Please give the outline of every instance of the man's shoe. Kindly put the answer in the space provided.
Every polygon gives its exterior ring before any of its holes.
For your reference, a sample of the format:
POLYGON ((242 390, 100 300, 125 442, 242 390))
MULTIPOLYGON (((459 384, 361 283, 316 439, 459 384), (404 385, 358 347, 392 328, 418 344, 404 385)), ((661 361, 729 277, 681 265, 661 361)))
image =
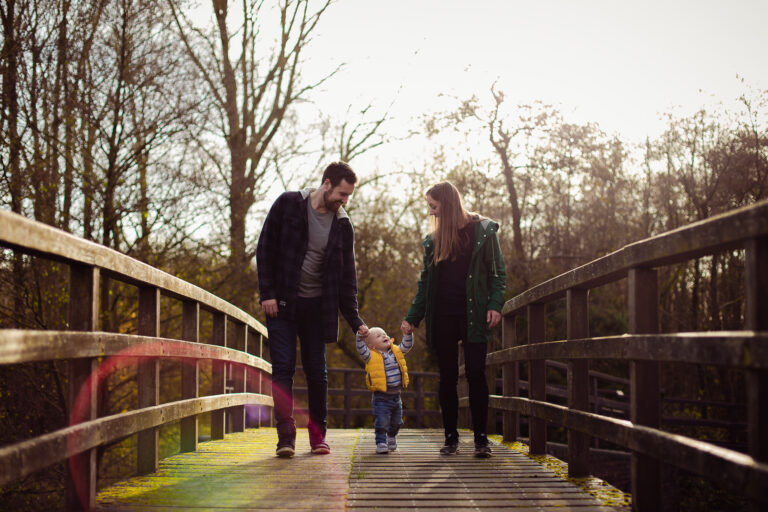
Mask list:
POLYGON ((486 444, 475 445, 475 449, 474 456, 480 458, 488 458, 492 456, 492 451, 490 445, 486 443, 486 444))
POLYGON ((293 442, 287 441, 280 441, 277 446, 276 453, 277 456, 283 458, 292 458, 295 453, 295 447, 293 442))
POLYGON ((397 448, 397 444, 396 437, 392 436, 387 436, 387 446, 389 451, 395 451, 397 448))
POLYGON ((376 453, 379 454, 387 454, 389 451, 388 447, 386 443, 377 443, 376 449, 376 453))
POLYGON ((326 441, 320 441, 320 442, 313 444, 310 451, 314 454, 321 455, 330 454, 330 448, 326 441))

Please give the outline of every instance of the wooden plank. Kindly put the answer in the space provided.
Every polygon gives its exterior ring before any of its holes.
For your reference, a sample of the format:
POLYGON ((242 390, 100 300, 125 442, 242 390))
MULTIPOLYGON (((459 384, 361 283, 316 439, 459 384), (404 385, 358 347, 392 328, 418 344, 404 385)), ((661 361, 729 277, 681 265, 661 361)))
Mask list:
POLYGON ((100 510, 186 511, 215 510, 345 510, 357 512, 376 509, 401 510, 539 510, 555 507, 567 510, 575 508, 582 512, 627 510, 627 507, 610 507, 520 452, 494 443, 494 457, 490 459, 473 458, 473 440, 470 431, 462 431, 459 455, 447 457, 438 453, 444 439, 440 429, 423 430, 405 429, 398 436, 398 450, 385 455, 376 454, 373 430, 329 430, 327 438, 331 446, 331 454, 326 456, 311 455, 307 436, 302 431, 297 439, 297 455, 292 459, 275 458, 274 447, 277 437, 275 428, 261 428, 228 435, 226 440, 201 443, 198 452, 179 454, 163 460, 156 474, 132 478, 101 491, 96 499, 100 510))
POLYGON ((213 359, 246 365, 267 373, 271 373, 271 364, 259 357, 229 348, 206 344, 198 344, 165 338, 115 333, 95 332, 42 331, 3 329, 0 347, 0 364, 16 364, 25 362, 89 358, 108 356, 190 358, 205 359, 213 359))
MULTIPOLYGON (((768 335, 764 332, 735 331, 731 332, 719 332, 664 334, 634 334, 578 340, 554 341, 503 349, 487 355, 487 364, 501 364, 513 361, 525 361, 530 359, 604 359, 675 362, 684 362, 720 366, 727 366, 751 369, 768 369, 768 335)), ((608 380, 623 381, 606 375, 599 378, 608 380)))

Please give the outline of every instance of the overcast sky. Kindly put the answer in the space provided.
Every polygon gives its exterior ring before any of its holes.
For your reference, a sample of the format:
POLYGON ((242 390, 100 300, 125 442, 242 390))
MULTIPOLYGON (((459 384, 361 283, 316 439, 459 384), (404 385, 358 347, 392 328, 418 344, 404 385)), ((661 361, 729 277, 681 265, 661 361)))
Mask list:
POLYGON ((751 88, 768 89, 768 0, 535 0, 339 0, 325 13, 309 53, 308 74, 322 73, 343 62, 347 67, 329 84, 319 102, 325 112, 340 112, 349 102, 386 104, 396 98, 394 113, 403 124, 407 118, 441 106, 440 93, 466 98, 474 94, 486 98, 491 84, 497 81, 511 102, 522 103, 537 100, 556 104, 575 122, 597 121, 604 130, 634 140, 657 134, 662 127, 657 114, 679 106, 683 112, 713 101, 731 102, 746 90, 736 77, 740 75, 751 88))

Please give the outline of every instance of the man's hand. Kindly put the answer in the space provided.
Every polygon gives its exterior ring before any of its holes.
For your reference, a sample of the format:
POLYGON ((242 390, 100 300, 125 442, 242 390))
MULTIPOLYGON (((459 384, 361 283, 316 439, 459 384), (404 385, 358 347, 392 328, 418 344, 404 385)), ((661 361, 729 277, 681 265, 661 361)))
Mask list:
POLYGON ((494 327, 500 322, 501 318, 501 314, 497 311, 493 310, 489 310, 487 313, 487 321, 489 328, 493 328, 494 327))
POLYGON ((414 329, 414 325, 404 320, 403 320, 401 324, 401 330, 404 335, 412 333, 414 329))
POLYGON ((364 339, 368 336, 369 332, 369 328, 364 324, 358 328, 358 329, 357 333, 359 337, 364 339))
POLYGON ((278 307, 276 299, 269 299, 261 302, 261 309, 265 312, 266 316, 273 318, 277 317, 278 313, 278 307))

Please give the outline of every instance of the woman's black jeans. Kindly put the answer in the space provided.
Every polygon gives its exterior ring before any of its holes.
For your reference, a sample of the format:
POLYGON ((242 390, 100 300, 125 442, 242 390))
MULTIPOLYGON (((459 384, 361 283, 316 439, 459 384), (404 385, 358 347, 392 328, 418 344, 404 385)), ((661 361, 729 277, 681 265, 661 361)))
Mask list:
POLYGON ((443 424, 446 436, 454 436, 458 439, 457 425, 458 415, 458 346, 461 339, 464 354, 465 372, 469 389, 469 401, 475 440, 486 434, 488 409, 488 390, 485 371, 487 343, 470 343, 466 341, 467 325, 465 316, 452 316, 440 315, 434 317, 432 325, 432 337, 437 356, 440 376, 439 389, 439 399, 442 412, 443 424))

